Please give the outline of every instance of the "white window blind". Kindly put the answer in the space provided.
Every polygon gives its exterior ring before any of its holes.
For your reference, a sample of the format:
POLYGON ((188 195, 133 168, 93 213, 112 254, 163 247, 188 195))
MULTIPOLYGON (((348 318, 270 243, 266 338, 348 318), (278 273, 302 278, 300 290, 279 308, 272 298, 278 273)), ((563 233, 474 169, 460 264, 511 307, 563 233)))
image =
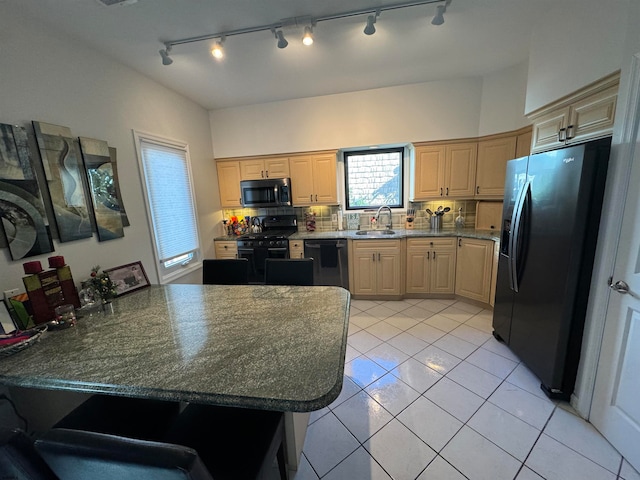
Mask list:
POLYGON ((192 193, 190 173, 186 149, 168 146, 145 139, 140 139, 140 149, 148 200, 148 205, 154 231, 158 260, 163 263, 177 257, 199 249, 197 222, 194 201, 192 193))

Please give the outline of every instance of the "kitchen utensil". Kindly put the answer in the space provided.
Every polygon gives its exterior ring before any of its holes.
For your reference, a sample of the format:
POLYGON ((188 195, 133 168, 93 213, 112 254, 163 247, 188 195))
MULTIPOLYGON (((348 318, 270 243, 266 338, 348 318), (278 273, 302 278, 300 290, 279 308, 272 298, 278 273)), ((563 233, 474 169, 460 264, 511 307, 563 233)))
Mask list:
POLYGON ((439 206, 436 212, 437 213, 442 212, 443 208, 442 206, 439 206))
POLYGON ((431 230, 440 230, 442 226, 442 215, 435 214, 437 215, 433 215, 430 219, 430 226, 431 230))
POLYGON ((428 215, 433 215, 433 213, 428 207, 426 210, 426 213, 430 214, 428 215))
POLYGON ((445 207, 443 211, 443 213, 449 212, 451 210, 450 207, 445 207))

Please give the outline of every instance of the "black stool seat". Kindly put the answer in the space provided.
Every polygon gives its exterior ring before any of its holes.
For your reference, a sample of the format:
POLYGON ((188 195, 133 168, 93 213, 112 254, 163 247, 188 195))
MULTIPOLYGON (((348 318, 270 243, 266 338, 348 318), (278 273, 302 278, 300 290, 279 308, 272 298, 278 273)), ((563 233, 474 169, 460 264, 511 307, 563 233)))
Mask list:
POLYGON ((310 286, 314 284, 313 269, 314 258, 285 259, 267 258, 265 261, 265 283, 271 285, 287 285, 310 286))
POLYGON ((245 258, 239 259, 203 259, 203 276, 202 278, 203 284, 228 285, 241 285, 249 283, 249 261, 245 258))

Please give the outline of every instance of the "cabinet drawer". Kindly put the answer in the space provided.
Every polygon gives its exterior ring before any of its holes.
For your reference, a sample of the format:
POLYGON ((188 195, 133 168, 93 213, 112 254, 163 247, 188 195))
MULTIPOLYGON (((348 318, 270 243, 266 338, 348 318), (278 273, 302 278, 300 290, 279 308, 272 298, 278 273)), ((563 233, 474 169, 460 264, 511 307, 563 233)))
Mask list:
POLYGON ((407 249, 435 249, 448 248, 455 249, 456 245, 457 239, 456 237, 426 237, 422 238, 413 238, 407 239, 407 249))
POLYGON ((216 241, 214 244, 216 258, 237 258, 237 241, 216 241))

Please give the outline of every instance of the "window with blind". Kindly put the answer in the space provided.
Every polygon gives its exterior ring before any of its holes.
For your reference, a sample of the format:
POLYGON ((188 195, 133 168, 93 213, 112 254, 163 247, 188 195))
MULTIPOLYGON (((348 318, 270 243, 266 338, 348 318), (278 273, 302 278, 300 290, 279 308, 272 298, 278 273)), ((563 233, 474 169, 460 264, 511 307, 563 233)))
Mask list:
POLYGON ((145 191, 145 197, 150 226, 152 232, 160 282, 165 283, 180 275, 185 266, 194 261, 199 261, 199 240, 195 202, 193 194, 188 145, 135 132, 139 156, 139 163, 145 191))

